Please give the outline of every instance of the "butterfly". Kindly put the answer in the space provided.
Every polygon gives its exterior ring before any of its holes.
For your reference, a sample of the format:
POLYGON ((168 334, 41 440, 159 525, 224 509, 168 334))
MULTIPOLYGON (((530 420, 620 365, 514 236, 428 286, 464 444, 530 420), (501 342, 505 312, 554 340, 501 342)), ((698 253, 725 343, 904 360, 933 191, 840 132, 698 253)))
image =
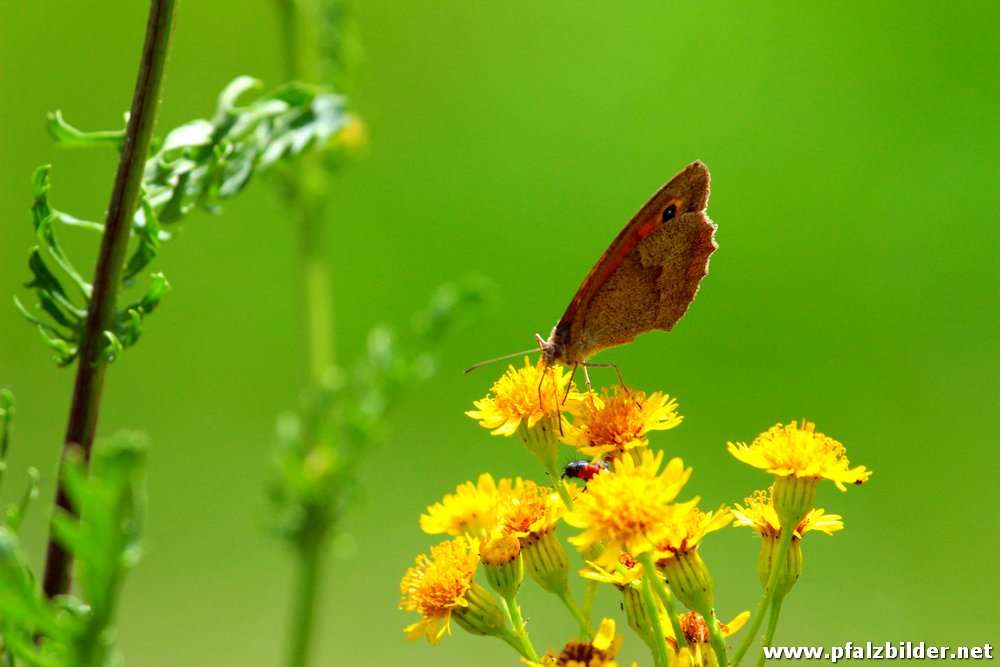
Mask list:
MULTIPOLYGON (((558 362, 573 368, 612 364, 588 364, 587 359, 601 350, 630 343, 639 335, 657 329, 669 332, 684 314, 697 293, 700 281, 708 273, 709 257, 718 248, 713 235, 718 227, 705 215, 710 189, 710 173, 703 163, 697 161, 689 165, 658 190, 636 213, 611 243, 583 281, 565 312, 547 339, 535 334, 546 367, 558 362)), ((520 352, 477 364, 465 372, 485 364, 526 353, 520 352)))

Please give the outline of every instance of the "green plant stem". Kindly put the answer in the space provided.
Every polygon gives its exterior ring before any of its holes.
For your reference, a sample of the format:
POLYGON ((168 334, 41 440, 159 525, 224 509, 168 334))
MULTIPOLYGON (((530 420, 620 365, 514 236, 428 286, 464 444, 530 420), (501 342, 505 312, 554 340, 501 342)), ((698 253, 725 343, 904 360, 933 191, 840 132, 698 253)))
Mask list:
POLYGON ((654 636, 652 640, 654 663, 655 667, 669 667, 669 650, 666 643, 665 636, 651 584, 649 579, 656 578, 655 569, 652 577, 648 568, 642 579, 641 589, 644 603, 647 609, 647 613, 651 621, 654 636))
MULTIPOLYGON (((669 619, 679 649, 686 646, 686 641, 676 613, 672 595, 664 583, 657 574, 657 570, 651 554, 647 552, 640 556, 639 561, 643 564, 644 570, 643 580, 652 579, 651 585, 657 596, 662 602, 669 619)), ((655 610, 649 613, 655 615, 655 610)))
MULTIPOLYGON (((520 637, 504 626, 497 631, 496 636, 506 642, 522 656, 530 660, 537 661, 537 653, 533 659, 529 653, 530 644, 525 646, 520 637)), ((533 653, 534 649, 530 647, 530 651, 533 653)))
POLYGON ((762 622, 764 614, 769 608, 780 573, 785 570, 784 564, 795 530, 782 530, 777 550, 771 564, 771 570, 768 581, 750 625, 741 645, 734 655, 731 663, 734 667, 738 666, 740 662, 753 642, 762 622))
POLYGON ((568 587, 558 594, 558 596, 577 622, 579 626, 581 639, 588 641, 593 638, 593 631, 589 619, 583 614, 572 595, 568 587))
POLYGON ((510 620, 514 633, 522 647, 519 651, 528 659, 537 662, 538 660, 538 655, 530 640, 517 602, 516 595, 501 596, 509 620, 510 620))
POLYGON ((564 503, 568 511, 573 511, 573 505, 571 497, 562 480, 562 476, 557 467, 556 461, 554 459, 550 461, 542 460, 541 462, 548 477, 552 480, 552 484, 555 489, 564 503))
MULTIPOLYGON (((114 181, 95 270, 93 285, 79 347, 80 351, 60 467, 64 466, 67 452, 76 445, 82 449, 85 465, 89 463, 94 437, 107 362, 104 356, 105 332, 112 328, 127 247, 155 120, 172 26, 175 0, 151 0, 144 45, 125 137, 114 181)), ((49 598, 69 592, 71 584, 72 556, 50 533, 43 582, 43 591, 49 598)), ((56 509, 72 512, 64 486, 60 480, 55 501, 56 509)))
MULTIPOLYGON (((298 224, 300 240, 300 258, 302 263, 309 371, 311 381, 318 382, 334 363, 333 299, 325 252, 326 175, 318 156, 305 156, 303 160, 291 167, 286 182, 288 203, 298 224)), ((320 78, 321 60, 319 33, 323 20, 321 3, 317 0, 275 0, 278 11, 283 59, 286 79, 317 83, 320 78)))
MULTIPOLYGON (((309 383, 319 384, 335 362, 335 352, 332 287, 327 267, 325 229, 326 223, 326 175, 318 155, 305 157, 290 168, 286 182, 286 201, 299 229, 300 261, 302 268, 302 277, 309 383)), ((319 31, 322 24, 322 7, 319 0, 276 0, 282 36, 281 40, 286 79, 315 83, 319 81, 321 62, 319 31)), ((303 535, 305 542, 300 542, 296 568, 297 588, 291 620, 288 667, 303 667, 307 665, 313 637, 321 571, 329 545, 327 531, 320 531, 319 535, 303 535)), ((305 444, 308 450, 317 444, 313 433, 305 444)))
POLYGON ((719 665, 728 665, 728 660, 725 642, 719 622, 713 609, 709 616, 705 618, 709 634, 709 642, 716 656, 719 665))
POLYGON ((766 657, 763 650, 763 646, 771 646, 780 614, 781 607, 783 602, 783 597, 775 597, 770 607, 768 625, 762 643, 762 649, 757 662, 757 667, 762 667, 766 662, 766 657))
POLYGON ((596 596, 598 590, 599 582, 591 579, 587 579, 585 586, 584 598, 582 612, 583 617, 586 622, 588 627, 592 627, 591 623, 593 606, 596 596))
POLYGON ((315 530, 305 534, 297 544, 295 598, 292 615, 287 663, 288 667, 304 667, 308 662, 315 625, 317 595, 320 585, 322 555, 325 551, 326 541, 325 531, 315 530))
POLYGON ((275 0, 279 16, 279 28, 281 32, 281 44, 286 80, 296 80, 315 83, 319 81, 322 58, 320 52, 320 28, 323 23, 321 0, 275 0))

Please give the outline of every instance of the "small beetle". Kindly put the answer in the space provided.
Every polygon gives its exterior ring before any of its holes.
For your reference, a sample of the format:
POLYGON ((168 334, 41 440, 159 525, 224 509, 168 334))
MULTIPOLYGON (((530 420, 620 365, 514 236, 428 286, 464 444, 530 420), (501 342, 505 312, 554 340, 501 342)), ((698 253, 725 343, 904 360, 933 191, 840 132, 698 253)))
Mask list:
POLYGON ((568 462, 564 468, 563 477, 582 479, 585 483, 596 475, 604 471, 608 470, 608 465, 602 458, 595 462, 584 460, 579 460, 568 462))

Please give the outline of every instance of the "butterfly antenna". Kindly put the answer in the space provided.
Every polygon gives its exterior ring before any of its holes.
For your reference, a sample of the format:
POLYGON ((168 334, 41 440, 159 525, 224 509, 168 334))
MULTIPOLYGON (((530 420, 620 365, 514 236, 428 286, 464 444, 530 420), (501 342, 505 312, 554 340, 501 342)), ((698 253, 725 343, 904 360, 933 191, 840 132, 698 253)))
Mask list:
POLYGON ((479 362, 464 370, 464 373, 468 373, 483 366, 508 359, 536 352, 536 349, 529 349, 529 350, 517 352, 505 355, 479 362))

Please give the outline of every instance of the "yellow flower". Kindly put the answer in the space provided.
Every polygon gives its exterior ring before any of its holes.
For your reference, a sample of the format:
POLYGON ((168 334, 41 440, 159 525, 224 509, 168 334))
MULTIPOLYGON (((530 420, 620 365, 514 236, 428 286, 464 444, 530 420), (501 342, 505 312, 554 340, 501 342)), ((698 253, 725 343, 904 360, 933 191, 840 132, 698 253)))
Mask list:
POLYGON ((594 397, 585 403, 581 416, 573 422, 574 429, 568 438, 570 443, 576 445, 582 453, 594 457, 610 454, 616 459, 624 452, 637 447, 644 447, 649 443, 645 436, 649 431, 670 429, 680 424, 683 418, 676 413, 677 402, 661 392, 656 392, 647 398, 643 392, 618 389, 610 397, 605 389, 603 397, 594 397))
POLYGON ((497 510, 498 522, 504 532, 523 538, 533 534, 537 535, 551 531, 566 511, 565 505, 557 493, 550 487, 541 486, 532 481, 522 481, 519 477, 512 488, 504 490, 497 498, 497 510))
POLYGON ((585 578, 604 583, 610 583, 619 588, 623 588, 640 579, 643 575, 643 566, 628 554, 621 552, 616 563, 606 569, 599 564, 587 561, 589 567, 579 571, 580 575, 585 578))
MULTIPOLYGON (((689 666, 717 665, 716 657, 709 644, 709 633, 708 626, 703 616, 696 611, 677 615, 688 647, 677 654, 677 644, 673 631, 672 624, 665 617, 662 624, 667 634, 667 643, 675 653, 673 664, 689 666)), ((723 638, 729 637, 739 631, 750 617, 750 611, 744 611, 727 624, 719 623, 720 628, 723 638)))
POLYGON ((732 512, 723 505, 717 511, 703 512, 696 507, 693 502, 674 505, 673 519, 659 532, 656 542, 656 557, 662 561, 677 554, 692 551, 696 548, 705 535, 725 527, 732 519, 732 512))
POLYGON ((697 550, 701 540, 706 534, 724 527, 733 519, 730 512, 724 505, 716 512, 702 512, 692 502, 674 505, 674 519, 666 524, 655 542, 654 558, 660 571, 676 596, 686 607, 710 616, 714 607, 714 587, 710 572, 697 550))
POLYGON ((763 469, 779 477, 793 476, 799 478, 824 478, 833 481, 841 491, 846 490, 845 484, 863 484, 872 474, 863 465, 851 469, 845 454, 846 450, 841 443, 821 433, 815 432, 815 424, 804 420, 801 424, 776 425, 757 437, 749 447, 743 443, 728 443, 728 450, 739 460, 752 466, 763 469))
POLYGON ((474 537, 484 538, 496 523, 495 505, 498 495, 509 491, 511 484, 510 479, 501 479, 499 488, 490 474, 484 473, 478 479, 478 483, 467 482, 457 487, 455 494, 447 494, 442 501, 428 507, 428 511, 420 517, 420 529, 429 534, 445 533, 455 536, 464 534, 474 537))
MULTIPOLYGON (((766 491, 758 490, 752 496, 745 498, 745 507, 735 503, 733 514, 735 518, 733 526, 750 526, 763 536, 776 537, 780 535, 780 523, 770 494, 766 491)), ((827 514, 820 508, 815 508, 797 525, 793 536, 793 540, 802 538, 805 533, 815 529, 829 535, 844 528, 841 515, 827 514)))
POLYGON ((398 607, 406 611, 417 611, 423 618, 405 629, 408 640, 415 640, 424 634, 432 644, 438 644, 446 632, 450 633, 450 621, 453 613, 470 605, 466 597, 473 585, 472 578, 479 562, 478 549, 478 540, 459 537, 431 547, 429 558, 425 553, 416 558, 416 566, 408 569, 401 582, 401 599, 398 607))
POLYGON ((614 660, 614 656, 620 648, 622 640, 621 635, 615 633, 615 623, 613 619, 605 618, 601 623, 599 631, 591 642, 569 641, 558 655, 554 655, 551 651, 541 658, 540 663, 521 658, 522 662, 533 667, 618 667, 619 663, 614 660))
POLYGON ((557 416, 561 419, 562 410, 571 409, 581 397, 570 383, 570 377, 563 367, 554 365, 547 367, 541 361, 533 367, 525 356, 525 367, 516 370, 512 364, 508 370, 493 386, 489 395, 474 403, 476 410, 465 412, 468 416, 478 420, 481 426, 490 429, 493 435, 510 436, 517 432, 523 422, 529 430, 546 417, 557 426, 557 416), (567 386, 571 389, 567 397, 567 386))
POLYGON ((574 502, 574 510, 566 514, 565 521, 572 526, 584 529, 582 534, 570 538, 570 542, 582 550, 598 543, 605 546, 605 556, 612 559, 619 551, 626 551, 634 557, 653 548, 651 541, 671 518, 674 511, 672 503, 690 476, 691 468, 685 469, 680 458, 673 458, 662 473, 658 472, 664 456, 662 451, 655 454, 643 449, 639 463, 634 462, 631 457, 625 457, 615 462, 614 470, 595 476, 589 483, 586 492, 579 495, 574 502))

